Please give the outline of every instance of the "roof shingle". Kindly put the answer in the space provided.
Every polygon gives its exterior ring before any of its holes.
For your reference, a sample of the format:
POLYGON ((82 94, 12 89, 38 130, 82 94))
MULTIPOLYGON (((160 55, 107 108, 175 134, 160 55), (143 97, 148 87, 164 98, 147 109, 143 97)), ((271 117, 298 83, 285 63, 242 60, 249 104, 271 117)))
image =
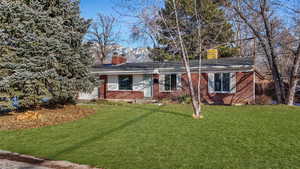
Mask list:
MULTIPOLYGON (((164 69, 172 69, 176 70, 181 69, 184 67, 182 63, 173 61, 170 61, 166 62, 155 62, 133 63, 127 63, 119 65, 113 65, 109 64, 101 65, 97 65, 93 66, 91 70, 92 72, 119 71, 143 71, 152 70, 159 69, 157 70, 164 69)), ((205 60, 203 59, 201 64, 202 68, 207 70, 214 69, 223 69, 235 67, 244 67, 252 68, 254 64, 254 59, 251 57, 240 57, 238 58, 225 58, 205 60)), ((198 60, 191 60, 190 63, 190 67, 196 69, 194 68, 198 68, 199 62, 198 60)))

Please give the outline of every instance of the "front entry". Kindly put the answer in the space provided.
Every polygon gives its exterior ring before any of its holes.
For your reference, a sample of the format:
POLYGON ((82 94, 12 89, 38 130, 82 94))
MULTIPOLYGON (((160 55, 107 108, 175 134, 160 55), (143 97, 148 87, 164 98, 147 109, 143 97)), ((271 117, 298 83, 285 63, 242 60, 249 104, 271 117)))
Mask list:
POLYGON ((153 86, 152 88, 153 84, 152 79, 152 75, 144 75, 144 81, 145 85, 144 92, 144 97, 147 98, 152 98, 153 94, 152 96, 153 90, 153 86))

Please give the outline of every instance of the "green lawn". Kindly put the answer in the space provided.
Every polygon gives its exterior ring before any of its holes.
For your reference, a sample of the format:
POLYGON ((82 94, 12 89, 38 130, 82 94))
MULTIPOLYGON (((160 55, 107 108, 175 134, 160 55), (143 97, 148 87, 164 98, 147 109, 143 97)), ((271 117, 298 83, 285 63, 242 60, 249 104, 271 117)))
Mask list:
POLYGON ((64 160, 101 167, 108 169, 195 169, 206 168, 217 169, 221 168, 236 169, 293 169, 300 168, 300 107, 274 106, 240 106, 235 107, 223 106, 208 106, 204 107, 205 119, 201 120, 195 120, 191 118, 191 107, 187 105, 170 105, 161 107, 154 105, 133 105, 126 104, 118 106, 106 105, 96 105, 97 113, 85 119, 57 126, 19 131, 0 131, 0 149, 12 151, 57 160, 64 160))

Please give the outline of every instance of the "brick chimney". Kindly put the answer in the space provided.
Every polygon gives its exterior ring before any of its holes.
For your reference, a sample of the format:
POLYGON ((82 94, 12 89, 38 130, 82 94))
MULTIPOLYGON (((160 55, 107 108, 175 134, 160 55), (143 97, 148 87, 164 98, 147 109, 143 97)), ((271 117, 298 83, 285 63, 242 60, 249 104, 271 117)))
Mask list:
POLYGON ((124 54, 120 55, 117 54, 119 53, 114 53, 112 57, 112 65, 117 65, 121 64, 126 63, 127 59, 126 59, 124 54))

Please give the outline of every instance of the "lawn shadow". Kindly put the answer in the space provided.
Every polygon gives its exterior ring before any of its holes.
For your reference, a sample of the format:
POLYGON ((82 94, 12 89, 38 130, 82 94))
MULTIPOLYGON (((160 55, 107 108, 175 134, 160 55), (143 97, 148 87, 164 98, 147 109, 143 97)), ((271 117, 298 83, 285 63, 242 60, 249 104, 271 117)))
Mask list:
MULTIPOLYGON (((189 118, 193 117, 191 116, 186 114, 173 111, 164 110, 160 109, 157 109, 158 113, 168 114, 172 115, 179 116, 187 118, 187 117, 189 118)), ((145 110, 149 110, 150 111, 154 109, 144 108, 139 108, 137 109, 145 110)), ((163 108, 162 106, 161 108, 163 108)))
POLYGON ((104 137, 109 135, 113 133, 123 129, 133 124, 138 122, 143 119, 146 118, 159 110, 160 109, 142 109, 145 110, 149 110, 149 112, 143 114, 138 117, 128 121, 117 127, 109 130, 103 133, 101 133, 98 135, 82 141, 69 147, 58 152, 48 157, 51 159, 53 159, 58 156, 65 153, 73 151, 77 149, 86 144, 88 144, 100 139, 104 138, 104 137))
POLYGON ((187 118, 191 118, 192 116, 185 114, 172 111, 162 110, 158 111, 161 113, 168 114, 172 115, 179 116, 187 118))

